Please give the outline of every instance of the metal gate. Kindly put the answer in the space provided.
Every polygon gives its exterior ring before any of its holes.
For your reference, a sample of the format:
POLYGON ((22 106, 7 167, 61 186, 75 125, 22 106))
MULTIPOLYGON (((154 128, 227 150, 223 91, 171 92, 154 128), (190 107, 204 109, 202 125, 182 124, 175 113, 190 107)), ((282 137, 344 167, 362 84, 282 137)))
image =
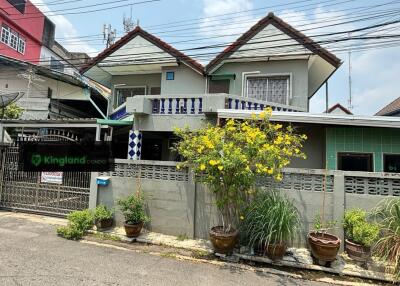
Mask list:
MULTIPOLYGON (((66 172, 62 173, 62 183, 58 184, 42 182, 42 172, 28 172, 18 171, 19 151, 18 143, 16 146, 6 148, 3 154, 1 171, 0 176, 0 207, 2 208, 41 213, 62 216, 64 216, 72 211, 88 208, 89 200, 91 172, 66 172)), ((70 139, 63 136, 51 136, 54 138, 61 138, 70 139)), ((36 141, 39 138, 35 137, 36 141)))

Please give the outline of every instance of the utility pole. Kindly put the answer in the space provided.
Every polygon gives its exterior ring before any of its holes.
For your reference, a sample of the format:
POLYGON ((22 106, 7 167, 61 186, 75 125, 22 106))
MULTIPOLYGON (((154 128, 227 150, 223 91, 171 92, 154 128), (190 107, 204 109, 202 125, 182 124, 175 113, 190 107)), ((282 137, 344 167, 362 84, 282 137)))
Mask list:
POLYGON ((329 106, 329 102, 328 98, 329 94, 328 92, 329 92, 328 86, 328 82, 327 80, 325 84, 326 90, 326 108, 325 112, 328 113, 329 106))
MULTIPOLYGON (((349 49, 348 56, 348 74, 349 80, 348 78, 349 86, 349 97, 348 104, 349 110, 351 110, 353 109, 352 96, 352 79, 351 72, 352 74, 351 57, 351 49, 349 49)), ((349 40, 351 36, 351 33, 348 34, 349 40)))

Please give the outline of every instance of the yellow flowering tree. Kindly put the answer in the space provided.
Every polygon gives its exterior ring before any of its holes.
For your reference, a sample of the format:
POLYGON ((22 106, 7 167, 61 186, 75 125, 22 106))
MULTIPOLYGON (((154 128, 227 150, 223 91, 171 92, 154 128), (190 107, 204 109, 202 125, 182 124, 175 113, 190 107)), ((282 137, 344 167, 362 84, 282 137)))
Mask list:
POLYGON ((302 151, 302 142, 306 139, 305 135, 296 134, 291 126, 284 127, 280 124, 270 122, 271 109, 266 109, 257 116, 254 114, 250 120, 238 120, 228 119, 225 125, 217 126, 209 125, 205 128, 194 131, 187 129, 176 129, 175 133, 181 140, 177 143, 175 148, 184 160, 178 167, 190 166, 196 174, 198 179, 206 184, 215 195, 217 208, 221 211, 224 231, 229 232, 233 231, 238 219, 238 212, 245 202, 254 187, 256 178, 260 176, 271 176, 278 180, 282 180, 281 169, 289 164, 292 157, 305 157, 302 151))

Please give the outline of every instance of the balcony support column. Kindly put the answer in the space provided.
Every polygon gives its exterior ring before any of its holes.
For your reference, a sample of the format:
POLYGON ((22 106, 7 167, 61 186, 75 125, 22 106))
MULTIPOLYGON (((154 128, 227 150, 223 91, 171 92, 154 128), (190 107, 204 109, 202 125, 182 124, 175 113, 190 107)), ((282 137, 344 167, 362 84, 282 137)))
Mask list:
POLYGON ((128 150, 128 159, 135 160, 141 160, 142 148, 142 132, 138 130, 134 129, 133 129, 129 131, 128 150))

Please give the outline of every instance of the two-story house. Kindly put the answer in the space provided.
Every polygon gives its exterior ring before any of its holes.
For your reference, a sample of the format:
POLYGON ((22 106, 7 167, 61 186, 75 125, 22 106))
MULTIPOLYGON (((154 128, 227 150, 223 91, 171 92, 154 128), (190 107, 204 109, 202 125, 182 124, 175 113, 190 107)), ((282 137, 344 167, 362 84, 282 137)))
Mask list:
POLYGON ((132 130, 119 131, 114 135, 121 134, 120 141, 126 141, 128 158, 137 159, 174 160, 174 155, 169 150, 173 139, 172 128, 186 126, 197 128, 208 122, 216 122, 216 113, 218 109, 246 110, 261 110, 268 106, 277 111, 307 112, 309 108, 309 100, 337 69, 342 63, 337 57, 274 15, 270 13, 235 41, 204 67, 200 63, 172 47, 160 39, 137 27, 91 61, 81 70, 82 74, 112 89, 112 103, 109 107, 109 115, 111 119, 132 121, 132 130))

